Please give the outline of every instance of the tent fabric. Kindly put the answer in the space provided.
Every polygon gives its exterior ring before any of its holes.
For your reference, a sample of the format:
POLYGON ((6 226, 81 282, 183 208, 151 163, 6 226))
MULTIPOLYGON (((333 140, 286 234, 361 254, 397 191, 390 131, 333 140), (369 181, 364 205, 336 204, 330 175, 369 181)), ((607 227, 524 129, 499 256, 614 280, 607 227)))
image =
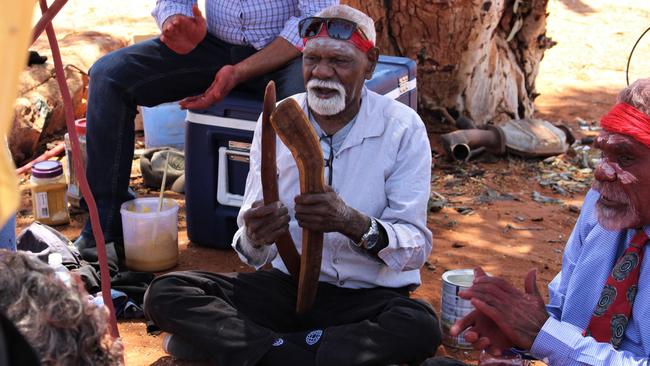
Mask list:
POLYGON ((18 207, 18 198, 17 181, 15 175, 15 166, 6 146, 5 139, 11 127, 11 117, 13 104, 17 94, 17 89, 20 72, 26 63, 28 54, 27 50, 31 39, 31 25, 34 1, 3 1, 3 10, 0 14, 0 23, 3 27, 0 31, 0 47, 3 51, 3 57, 0 57, 0 102, 0 146, 0 185, 0 226, 2 226, 18 207))

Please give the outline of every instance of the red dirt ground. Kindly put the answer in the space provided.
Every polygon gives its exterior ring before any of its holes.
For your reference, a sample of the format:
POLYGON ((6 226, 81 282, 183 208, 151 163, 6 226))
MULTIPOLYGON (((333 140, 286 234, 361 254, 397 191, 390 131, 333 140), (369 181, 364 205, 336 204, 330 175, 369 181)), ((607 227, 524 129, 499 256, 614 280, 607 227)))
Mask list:
MULTIPOLYGON (((440 310, 441 274, 448 269, 469 268, 479 265, 492 274, 503 276, 521 287, 526 272, 531 268, 537 268, 540 287, 544 287, 560 269, 562 250, 578 215, 585 188, 578 188, 576 192, 563 196, 539 184, 537 176, 572 171, 575 179, 585 179, 588 187, 590 174, 577 172, 568 153, 552 162, 528 161, 513 157, 492 159, 460 165, 438 160, 433 170, 432 190, 449 200, 448 205, 438 212, 430 213, 428 221, 434 237, 434 247, 427 264, 421 271, 423 284, 413 295, 427 300, 440 310), (515 196, 516 200, 480 204, 473 201, 489 189, 515 196), (532 191, 563 200, 564 204, 542 204, 531 200, 532 191)), ((579 129, 578 120, 594 122, 614 103, 616 92, 625 86, 625 66, 629 52, 637 38, 650 24, 650 9, 645 0, 616 1, 598 0, 549 0, 548 35, 559 43, 545 54, 537 81, 537 90, 541 95, 536 99, 537 116, 553 122, 563 121, 572 127, 579 137, 596 133, 579 129)), ((93 29, 127 37, 157 32, 155 26, 148 16, 150 4, 123 0, 91 5, 79 0, 69 3, 54 23, 60 35, 75 30, 93 29)), ((204 248, 188 243, 185 227, 183 196, 176 196, 181 207, 180 236, 180 262, 176 270, 193 269, 226 272, 248 270, 232 252, 204 248)), ((127 321, 118 325, 126 350, 125 358, 128 365, 187 365, 191 363, 175 362, 160 349, 161 338, 147 335, 143 321, 127 321)), ((631 65, 630 80, 650 76, 650 67, 643 62, 650 56, 650 35, 637 48, 631 65)), ((32 222, 30 197, 23 184, 23 198, 18 224, 19 230, 32 222)), ((72 224, 59 229, 71 239, 78 235, 83 217, 75 214, 72 224)), ((470 360, 475 359, 473 354, 448 349, 439 351, 470 360)), ((432 148, 441 153, 438 136, 431 135, 432 148)), ((138 186, 141 180, 136 169, 132 182, 138 186)))

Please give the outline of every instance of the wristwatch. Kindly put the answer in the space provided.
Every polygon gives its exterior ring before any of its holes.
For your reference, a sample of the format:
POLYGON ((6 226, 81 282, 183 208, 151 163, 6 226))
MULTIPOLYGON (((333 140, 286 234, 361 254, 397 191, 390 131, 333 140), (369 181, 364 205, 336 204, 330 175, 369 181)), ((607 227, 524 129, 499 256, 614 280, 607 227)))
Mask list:
POLYGON ((371 217, 370 220, 370 226, 366 232, 362 236, 360 241, 355 243, 354 242, 355 246, 368 250, 372 250, 377 243, 379 239, 380 232, 379 225, 376 219, 371 217))

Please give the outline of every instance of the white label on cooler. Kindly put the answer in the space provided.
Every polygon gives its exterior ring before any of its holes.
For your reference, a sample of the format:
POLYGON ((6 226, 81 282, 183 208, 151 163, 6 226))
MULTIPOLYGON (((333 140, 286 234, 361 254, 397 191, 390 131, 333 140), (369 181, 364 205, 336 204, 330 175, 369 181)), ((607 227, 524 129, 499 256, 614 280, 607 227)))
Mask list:
POLYGON ((48 196, 47 192, 37 192, 36 195, 36 209, 35 216, 38 218, 49 218, 49 213, 48 196))

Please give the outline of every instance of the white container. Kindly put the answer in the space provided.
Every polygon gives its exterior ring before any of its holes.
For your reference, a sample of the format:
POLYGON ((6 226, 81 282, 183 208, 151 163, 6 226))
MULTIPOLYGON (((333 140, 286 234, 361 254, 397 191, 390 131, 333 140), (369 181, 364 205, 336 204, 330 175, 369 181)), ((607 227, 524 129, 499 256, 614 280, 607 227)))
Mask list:
POLYGON ((178 102, 172 102, 170 103, 165 103, 152 107, 141 107, 141 111, 144 129, 145 145, 146 148, 164 147, 172 147, 180 150, 184 150, 185 138, 185 121, 187 112, 181 109, 178 102))
POLYGON ((120 210, 122 219, 126 265, 130 270, 152 272, 165 270, 175 266, 178 261, 178 206, 173 199, 164 199, 161 211, 157 213, 159 199, 155 197, 149 198, 139 198, 123 203, 120 210))
POLYGON ((474 308, 470 301, 459 298, 457 293, 471 287, 474 277, 474 273, 472 269, 458 269, 444 272, 442 276, 443 283, 441 311, 441 325, 443 334, 442 341, 445 345, 455 348, 466 349, 472 349, 471 344, 464 339, 464 332, 455 337, 451 336, 449 333, 451 327, 455 322, 471 312, 474 308))

